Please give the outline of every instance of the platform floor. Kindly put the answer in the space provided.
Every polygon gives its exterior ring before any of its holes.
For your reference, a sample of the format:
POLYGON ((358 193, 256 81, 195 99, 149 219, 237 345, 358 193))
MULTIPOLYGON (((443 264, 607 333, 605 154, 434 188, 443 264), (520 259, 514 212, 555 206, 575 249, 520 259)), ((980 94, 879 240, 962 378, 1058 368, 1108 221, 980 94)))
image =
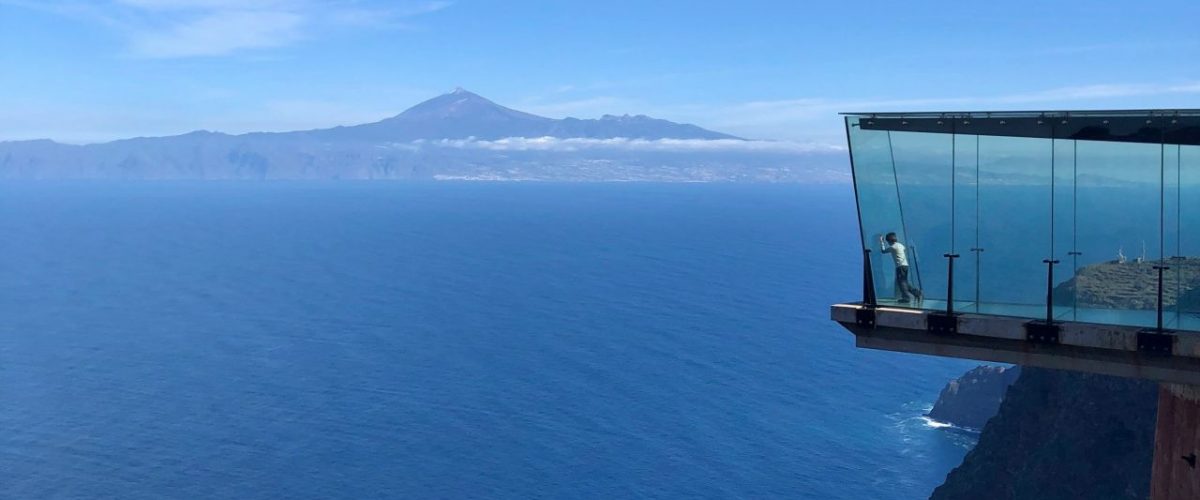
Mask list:
MULTIPOLYGON (((1146 327, 1156 327, 1156 310, 1123 310, 1076 307, 1054 307, 1054 316, 1055 320, 1146 327)), ((954 305, 957 312, 1040 319, 1045 317, 1045 305, 983 303, 956 301, 954 305)), ((1194 332, 1200 335, 1200 314, 1164 311, 1164 328, 1184 332, 1194 332)), ((944 311, 947 305, 944 300, 927 299, 919 302, 899 303, 894 300, 879 300, 878 304, 890 307, 908 308, 929 311, 944 311)))
MULTIPOLYGON (((1064 320, 1059 323, 1059 339, 1050 342, 1029 338, 1025 317, 986 313, 980 314, 958 308, 957 333, 950 334, 929 330, 930 310, 884 306, 873 309, 874 324, 860 324, 858 314, 864 306, 848 303, 831 306, 831 318, 853 333, 857 347, 939 356, 1009 363, 1047 368, 1071 370, 1181 384, 1200 385, 1200 336, 1195 332, 1168 332, 1172 336, 1170 353, 1148 351, 1139 344, 1143 327, 1064 320)), ((934 305, 927 301, 926 308, 934 305)))

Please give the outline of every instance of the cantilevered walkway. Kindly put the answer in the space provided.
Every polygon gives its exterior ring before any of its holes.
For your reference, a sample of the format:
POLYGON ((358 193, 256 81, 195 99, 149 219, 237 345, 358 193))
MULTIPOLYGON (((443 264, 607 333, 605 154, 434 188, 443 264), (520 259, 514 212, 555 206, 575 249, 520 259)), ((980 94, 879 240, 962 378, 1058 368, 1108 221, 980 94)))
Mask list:
POLYGON ((1200 110, 1138 110, 1126 111, 949 112, 945 113, 854 113, 845 115, 862 241, 862 297, 831 307, 831 317, 852 333, 858 347, 910 353, 982 360, 1161 381, 1152 495, 1156 499, 1200 499, 1200 473, 1194 458, 1200 454, 1200 110))

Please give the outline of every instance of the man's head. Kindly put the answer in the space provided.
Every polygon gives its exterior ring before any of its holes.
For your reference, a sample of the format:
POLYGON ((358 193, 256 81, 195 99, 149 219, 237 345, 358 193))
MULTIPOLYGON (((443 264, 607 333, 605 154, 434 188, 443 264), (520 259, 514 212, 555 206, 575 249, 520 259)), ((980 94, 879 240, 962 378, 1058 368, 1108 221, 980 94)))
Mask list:
POLYGON ((885 237, 886 241, 890 244, 893 244, 897 242, 897 237, 895 232, 888 232, 885 237))

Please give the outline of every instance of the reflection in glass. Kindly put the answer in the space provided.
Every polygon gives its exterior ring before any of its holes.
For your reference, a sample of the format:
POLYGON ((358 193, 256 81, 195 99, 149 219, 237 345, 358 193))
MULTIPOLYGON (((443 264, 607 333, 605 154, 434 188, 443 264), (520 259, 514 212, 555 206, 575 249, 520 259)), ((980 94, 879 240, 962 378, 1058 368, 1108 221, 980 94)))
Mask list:
POLYGON ((1155 327, 1161 307, 1164 327, 1200 331, 1200 229, 1195 227, 1200 219, 1200 112, 1140 112, 893 114, 849 115, 846 120, 859 205, 863 247, 868 253, 879 304, 943 311, 951 298, 959 311, 1044 319, 1049 310, 1054 319, 1155 327), (884 252, 892 246, 879 240, 891 232, 907 251, 908 277, 925 298, 902 304, 895 252, 884 252), (947 255, 957 255, 952 284, 947 255))

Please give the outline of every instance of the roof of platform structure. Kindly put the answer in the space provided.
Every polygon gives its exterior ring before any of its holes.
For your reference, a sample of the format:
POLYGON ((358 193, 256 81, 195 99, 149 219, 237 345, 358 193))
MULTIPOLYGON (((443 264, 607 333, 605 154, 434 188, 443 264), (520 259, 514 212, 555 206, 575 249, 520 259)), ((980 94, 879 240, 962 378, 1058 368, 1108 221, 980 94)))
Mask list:
POLYGON ((998 118, 1009 117, 1098 117, 1118 116, 1123 117, 1131 116, 1136 117, 1159 116, 1200 116, 1200 109, 1126 109, 1124 110, 1048 110, 1026 111, 931 111, 909 112, 844 112, 839 114, 849 116, 891 118, 901 118, 906 117, 917 118, 994 117, 998 118))
POLYGON ((1156 109, 1150 110, 1011 111, 911 112, 858 112, 841 114, 851 118, 858 118, 857 126, 865 130, 973 135, 1161 144, 1200 145, 1200 109, 1156 109))

